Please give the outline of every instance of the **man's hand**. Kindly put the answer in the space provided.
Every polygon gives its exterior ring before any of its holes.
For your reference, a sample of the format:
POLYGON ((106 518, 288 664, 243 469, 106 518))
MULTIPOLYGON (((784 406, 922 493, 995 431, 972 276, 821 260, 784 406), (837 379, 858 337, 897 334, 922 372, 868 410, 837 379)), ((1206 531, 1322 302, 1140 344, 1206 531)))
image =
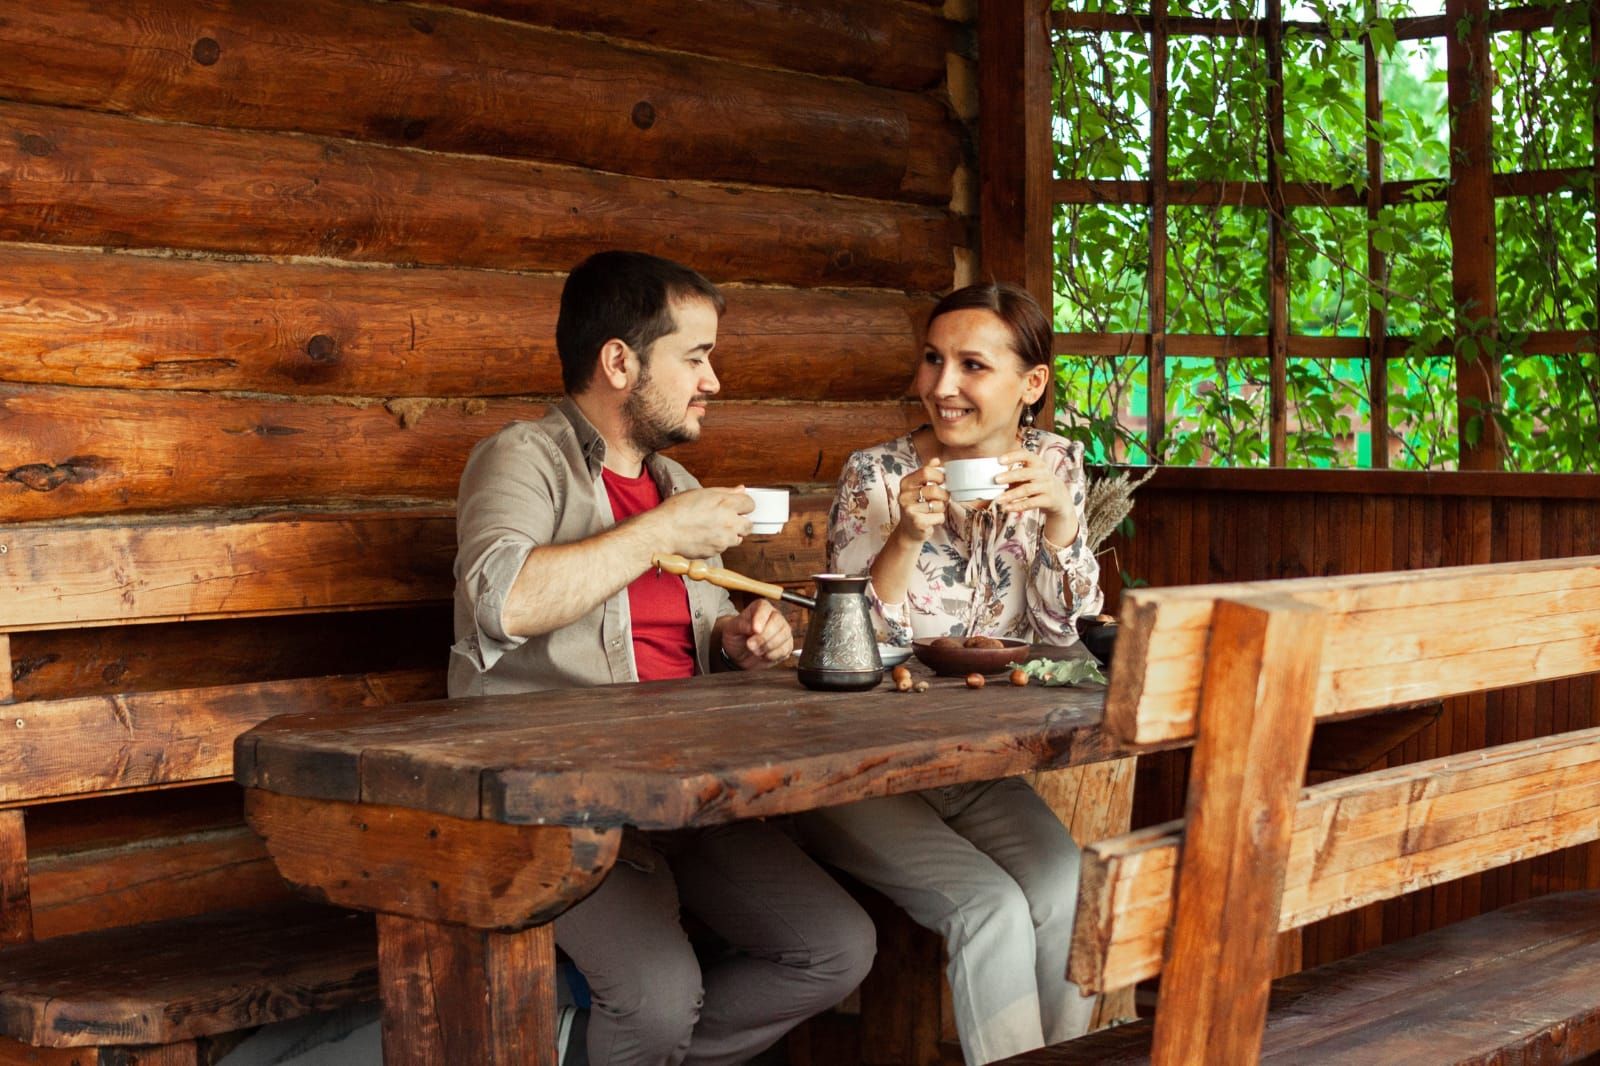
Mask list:
POLYGON ((725 616, 719 623, 721 646, 726 655, 742 670, 770 667, 788 657, 793 649, 793 636, 789 623, 768 599, 757 599, 737 615, 725 616))
POLYGON ((673 495, 634 521, 649 521, 657 541, 653 548, 679 554, 691 559, 708 558, 740 543, 753 527, 747 514, 754 509, 754 500, 739 487, 733 489, 700 488, 673 495))

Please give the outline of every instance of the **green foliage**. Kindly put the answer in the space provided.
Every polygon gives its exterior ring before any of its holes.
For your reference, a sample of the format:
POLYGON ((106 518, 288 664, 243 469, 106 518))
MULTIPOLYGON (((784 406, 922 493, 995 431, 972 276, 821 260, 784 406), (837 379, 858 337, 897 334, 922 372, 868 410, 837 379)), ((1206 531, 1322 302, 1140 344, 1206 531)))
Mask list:
MULTIPOLYGON (((1593 121, 1596 78, 1585 6, 1535 0, 1558 11, 1553 28, 1494 33, 1494 166, 1501 173, 1578 168, 1579 176, 1551 194, 1497 200, 1497 322, 1475 321, 1475 308, 1457 305, 1451 283, 1451 242, 1444 204, 1432 201, 1450 179, 1445 41, 1399 41, 1394 18, 1443 12, 1441 0, 1364 3, 1298 0, 1288 18, 1320 20, 1331 32, 1312 34, 1290 26, 1284 32, 1284 141, 1276 157, 1284 178, 1305 190, 1277 220, 1287 244, 1290 348, 1284 383, 1290 465, 1366 466, 1379 446, 1397 468, 1439 469, 1457 465, 1461 436, 1477 441, 1492 419, 1506 443, 1508 469, 1600 471, 1600 362, 1592 351, 1527 352, 1531 332, 1597 330, 1597 267, 1593 121), (1335 207, 1319 189, 1368 187, 1368 136, 1381 148, 1384 182, 1413 181, 1413 201, 1385 204, 1370 221, 1365 208, 1335 207), (1406 345, 1375 382, 1365 359, 1323 357, 1306 337, 1365 337, 1373 317, 1406 345), (1456 363, 1481 359, 1502 367, 1499 396, 1485 408, 1459 411, 1456 363), (1377 62, 1382 114, 1369 124, 1363 92, 1368 41, 1377 62), (1386 399, 1389 439, 1371 439, 1374 389, 1386 399)), ((1271 396, 1269 362, 1258 354, 1217 360, 1184 353, 1184 335, 1260 337, 1267 330, 1270 214, 1266 209, 1217 196, 1216 202, 1174 202, 1166 216, 1166 427, 1161 462, 1262 466, 1267 462, 1271 396)), ((1176 35, 1169 44, 1169 174, 1204 190, 1219 182, 1263 182, 1268 170, 1267 71, 1259 38, 1176 35)), ((1057 176, 1140 180, 1149 176, 1151 56, 1143 34, 1058 33, 1055 54, 1057 176)), ((1071 205, 1056 208, 1056 329, 1073 333, 1142 334, 1150 328, 1151 209, 1143 206, 1071 205)), ((1146 414, 1149 374, 1136 336, 1123 356, 1063 355, 1055 370, 1060 423, 1101 462, 1150 462, 1146 414)), ((1256 0, 1166 0, 1170 14, 1243 19, 1261 16, 1256 0)), ((1055 0, 1076 10, 1148 11, 1109 0, 1055 0)))

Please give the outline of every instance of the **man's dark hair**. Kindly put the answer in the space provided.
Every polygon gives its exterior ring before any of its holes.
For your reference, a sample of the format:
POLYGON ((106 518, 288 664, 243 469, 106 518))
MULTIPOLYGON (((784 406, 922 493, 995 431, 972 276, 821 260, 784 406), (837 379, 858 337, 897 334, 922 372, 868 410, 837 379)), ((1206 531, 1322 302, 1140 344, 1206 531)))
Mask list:
POLYGON ((606 251, 590 256, 571 271, 562 290, 556 335, 565 392, 572 394, 582 393, 592 381, 600 350, 610 339, 622 340, 645 361, 654 342, 677 328, 671 305, 678 300, 700 298, 712 303, 720 316, 726 305, 721 292, 698 272, 661 257, 630 251, 606 251))

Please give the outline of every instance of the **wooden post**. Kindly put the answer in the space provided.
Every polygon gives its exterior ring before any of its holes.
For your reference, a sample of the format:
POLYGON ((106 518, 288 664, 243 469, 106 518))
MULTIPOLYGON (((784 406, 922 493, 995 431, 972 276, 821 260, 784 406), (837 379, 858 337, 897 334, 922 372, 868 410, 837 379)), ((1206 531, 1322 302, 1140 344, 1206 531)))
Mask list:
POLYGON ((1277 467, 1287 466, 1287 343, 1289 328, 1287 238, 1288 216, 1283 183, 1282 160, 1285 150, 1282 25, 1282 0, 1268 0, 1263 44, 1267 69, 1267 186, 1269 261, 1267 354, 1269 361, 1269 465, 1277 467))
POLYGON ((382 914, 378 915, 380 984, 384 1003, 382 1041, 384 1062, 390 1066, 454 1066, 468 1062, 488 1066, 557 1066, 555 961, 553 925, 547 924, 511 934, 382 914))
MULTIPOLYGON (((1372 468, 1383 469, 1389 466, 1388 448, 1389 428, 1387 398, 1387 306, 1369 298, 1367 347, 1372 468)), ((1366 217, 1370 227, 1381 219, 1384 163, 1383 145, 1376 132, 1382 122, 1383 108, 1376 47, 1369 35, 1363 35, 1366 127, 1365 142, 1367 168, 1366 217)), ((1373 295, 1388 289, 1388 258, 1376 245, 1369 229, 1366 241, 1368 285, 1373 295)), ((1376 14, 1372 0, 1368 0, 1369 17, 1376 14)))
MULTIPOLYGON (((1452 248, 1452 286, 1456 307, 1458 343, 1467 335, 1474 335, 1486 344, 1498 339, 1495 204, 1492 187, 1492 141, 1493 87, 1489 51, 1488 0, 1446 0, 1446 24, 1454 29, 1447 35, 1448 101, 1454 118, 1450 127, 1450 182, 1447 202, 1452 248), (1471 330, 1470 322, 1491 321, 1489 331, 1471 330)), ((1495 353, 1481 350, 1457 353, 1456 363, 1461 470, 1500 470, 1504 442, 1490 411, 1500 402, 1500 370, 1495 353), (1469 423, 1482 424, 1477 443, 1468 443, 1469 423)))
POLYGON ((1052 214, 1053 155, 1048 0, 987 0, 979 6, 979 150, 982 265, 985 275, 1023 285, 1048 312, 1051 306, 1053 263, 1052 214))
POLYGON ((1154 1066, 1232 1065, 1257 1061, 1277 952, 1277 926, 1295 802, 1305 773, 1326 618, 1319 609, 1282 597, 1260 597, 1245 601, 1219 601, 1214 610, 1202 683, 1184 845, 1169 945, 1170 963, 1162 979, 1152 1053, 1154 1066))
MULTIPOLYGON (((1133 796, 1137 756, 1127 757, 1028 775, 1029 782, 1062 821, 1080 847, 1127 832, 1131 828, 1133 796)), ((1099 1029, 1117 1020, 1135 1018, 1134 987, 1109 990, 1098 998, 1090 1029, 1099 1029)))
POLYGON ((1157 4, 1154 8, 1150 55, 1151 173, 1149 329, 1147 351, 1147 449, 1150 463, 1159 463, 1165 446, 1166 426, 1165 410, 1166 400, 1167 239, 1169 106, 1168 77, 1168 22, 1166 4, 1157 4))
POLYGON ((13 666, 11 652, 9 634, 0 633, 0 704, 13 702, 14 698, 13 666))
POLYGON ((27 942, 33 939, 26 841, 25 812, 18 809, 0 811, 0 945, 27 942))

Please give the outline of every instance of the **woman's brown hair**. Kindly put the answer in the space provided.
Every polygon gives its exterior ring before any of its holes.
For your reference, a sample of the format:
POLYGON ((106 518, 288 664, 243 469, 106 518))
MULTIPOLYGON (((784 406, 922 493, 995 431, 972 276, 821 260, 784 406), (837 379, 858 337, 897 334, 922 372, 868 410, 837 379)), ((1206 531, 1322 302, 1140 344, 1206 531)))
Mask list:
MULTIPOLYGON (((936 304, 929 317, 929 326, 941 315, 966 309, 984 309, 995 313, 1006 326, 1015 352, 1027 368, 1043 365, 1050 366, 1052 362, 1052 331, 1048 318, 1035 300, 1026 290, 1008 283, 985 283, 970 285, 949 293, 936 304)), ((1041 415, 1048 389, 1029 407, 1035 421, 1041 415)))

